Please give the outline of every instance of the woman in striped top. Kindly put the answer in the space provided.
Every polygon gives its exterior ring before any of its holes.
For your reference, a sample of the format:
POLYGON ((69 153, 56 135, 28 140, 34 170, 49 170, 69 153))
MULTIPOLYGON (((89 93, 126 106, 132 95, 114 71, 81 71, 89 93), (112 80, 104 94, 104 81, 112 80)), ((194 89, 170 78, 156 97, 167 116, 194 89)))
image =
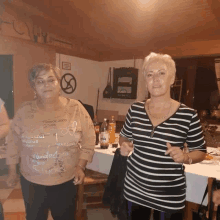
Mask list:
POLYGON ((187 164, 198 163, 204 159, 206 151, 205 143, 199 119, 196 111, 170 98, 170 88, 174 82, 176 70, 175 63, 169 55, 152 53, 146 57, 143 66, 143 71, 146 81, 146 85, 151 97, 145 101, 133 103, 127 114, 125 123, 121 131, 119 143, 121 147, 121 155, 126 156, 133 151, 127 162, 127 170, 124 187, 124 196, 127 201, 130 219, 146 220, 150 219, 151 209, 154 209, 154 220, 160 220, 164 219, 179 220, 183 219, 183 208, 185 207, 186 189, 186 184, 183 163, 187 164), (190 152, 186 154, 183 150, 186 143, 190 152))

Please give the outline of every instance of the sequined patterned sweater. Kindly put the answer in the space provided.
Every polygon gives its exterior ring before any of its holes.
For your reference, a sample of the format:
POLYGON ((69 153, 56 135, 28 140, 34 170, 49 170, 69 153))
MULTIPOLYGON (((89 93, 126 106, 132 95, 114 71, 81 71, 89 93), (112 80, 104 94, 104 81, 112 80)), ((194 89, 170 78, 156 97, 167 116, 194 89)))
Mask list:
POLYGON ((72 179, 73 174, 73 170, 79 159, 84 159, 91 163, 94 152, 95 142, 95 134, 92 121, 89 115, 81 103, 76 100, 71 99, 67 99, 67 103, 64 109, 51 112, 45 112, 38 108, 35 100, 26 102, 21 106, 14 117, 8 137, 7 156, 6 162, 8 165, 20 163, 20 172, 28 181, 43 185, 55 185, 63 183, 72 179))

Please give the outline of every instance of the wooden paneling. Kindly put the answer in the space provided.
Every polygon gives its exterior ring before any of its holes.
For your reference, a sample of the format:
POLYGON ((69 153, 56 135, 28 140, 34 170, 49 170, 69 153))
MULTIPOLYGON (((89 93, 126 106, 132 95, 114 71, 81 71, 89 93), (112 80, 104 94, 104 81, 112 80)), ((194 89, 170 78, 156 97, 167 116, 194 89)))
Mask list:
POLYGON ((17 0, 15 1, 6 1, 4 4, 11 8, 22 16, 31 19, 34 25, 41 26, 43 31, 61 36, 69 40, 80 47, 84 45, 99 54, 101 61, 107 60, 132 59, 135 53, 136 58, 144 57, 151 51, 167 53, 173 56, 178 56, 207 55, 219 53, 220 22, 218 9, 219 7, 218 0, 210 0, 206 1, 196 0, 192 1, 188 0, 180 1, 173 0, 167 1, 134 1, 130 0, 126 1, 111 1, 91 0, 77 1, 43 0, 39 1, 27 0, 17 0), (217 40, 217 43, 212 42, 217 40))

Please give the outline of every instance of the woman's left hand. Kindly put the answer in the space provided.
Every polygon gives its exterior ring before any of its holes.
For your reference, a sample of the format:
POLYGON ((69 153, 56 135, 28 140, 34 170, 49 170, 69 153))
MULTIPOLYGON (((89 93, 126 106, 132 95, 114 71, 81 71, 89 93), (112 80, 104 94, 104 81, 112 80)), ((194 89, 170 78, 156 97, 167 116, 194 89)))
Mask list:
POLYGON ((166 144, 168 149, 167 150, 165 154, 166 155, 168 155, 169 154, 175 162, 179 163, 183 163, 184 162, 185 156, 183 152, 180 148, 181 147, 174 147, 170 145, 172 144, 168 143, 166 144))
POLYGON ((74 181, 73 182, 75 185, 82 184, 85 177, 85 173, 84 173, 83 169, 78 166, 77 165, 74 169, 74 175, 73 173, 74 181))

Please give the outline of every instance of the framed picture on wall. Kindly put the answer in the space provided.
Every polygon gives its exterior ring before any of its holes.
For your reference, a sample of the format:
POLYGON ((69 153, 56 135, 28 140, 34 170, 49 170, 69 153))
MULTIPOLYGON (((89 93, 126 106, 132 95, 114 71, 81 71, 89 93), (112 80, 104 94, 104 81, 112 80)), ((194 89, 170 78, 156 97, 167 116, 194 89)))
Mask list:
POLYGON ((62 62, 62 69, 67 70, 71 70, 71 63, 67 62, 62 62))

